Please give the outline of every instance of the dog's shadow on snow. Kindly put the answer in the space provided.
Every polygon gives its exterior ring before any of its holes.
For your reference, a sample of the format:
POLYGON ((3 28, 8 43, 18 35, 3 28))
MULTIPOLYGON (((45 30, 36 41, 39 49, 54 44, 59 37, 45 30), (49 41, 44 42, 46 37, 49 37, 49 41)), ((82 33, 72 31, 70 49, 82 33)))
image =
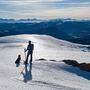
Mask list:
POLYGON ((20 65, 20 63, 16 63, 16 67, 19 67, 20 65))
POLYGON ((32 64, 29 65, 31 66, 25 65, 25 72, 21 73, 23 74, 23 81, 26 83, 31 80, 32 80, 32 64))

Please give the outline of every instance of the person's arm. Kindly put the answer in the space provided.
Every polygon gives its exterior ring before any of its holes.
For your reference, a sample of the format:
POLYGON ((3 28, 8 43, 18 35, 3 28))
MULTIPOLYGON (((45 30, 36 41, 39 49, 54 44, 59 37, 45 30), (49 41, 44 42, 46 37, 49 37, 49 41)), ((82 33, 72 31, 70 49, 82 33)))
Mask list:
POLYGON ((32 50, 34 50, 34 44, 32 44, 32 50))
POLYGON ((26 50, 28 49, 24 48, 24 52, 28 51, 26 50))
POLYGON ((28 49, 28 45, 27 48, 24 48, 25 53, 28 49))
POLYGON ((33 51, 34 49, 34 43, 33 45, 33 51))

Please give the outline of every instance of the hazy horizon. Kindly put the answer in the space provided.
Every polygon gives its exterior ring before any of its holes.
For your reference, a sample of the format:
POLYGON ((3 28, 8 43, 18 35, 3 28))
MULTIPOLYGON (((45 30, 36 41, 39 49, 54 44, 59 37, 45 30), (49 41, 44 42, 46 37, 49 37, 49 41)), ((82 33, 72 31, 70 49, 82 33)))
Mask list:
POLYGON ((47 19, 60 18, 65 18, 80 19, 90 19, 90 0, 25 0, 27 1, 21 0, 1 0, 0 3, 0 18, 6 18, 11 19, 9 18, 16 19, 23 19, 21 18, 25 19, 30 18, 47 19))

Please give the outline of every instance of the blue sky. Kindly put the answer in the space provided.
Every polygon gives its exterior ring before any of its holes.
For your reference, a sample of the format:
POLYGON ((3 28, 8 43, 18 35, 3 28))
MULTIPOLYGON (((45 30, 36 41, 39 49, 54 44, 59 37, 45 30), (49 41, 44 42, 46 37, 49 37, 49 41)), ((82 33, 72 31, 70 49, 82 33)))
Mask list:
POLYGON ((45 19, 60 18, 69 18, 84 19, 90 19, 90 0, 0 0, 0 18, 12 18, 16 19, 25 18, 38 18, 45 19))

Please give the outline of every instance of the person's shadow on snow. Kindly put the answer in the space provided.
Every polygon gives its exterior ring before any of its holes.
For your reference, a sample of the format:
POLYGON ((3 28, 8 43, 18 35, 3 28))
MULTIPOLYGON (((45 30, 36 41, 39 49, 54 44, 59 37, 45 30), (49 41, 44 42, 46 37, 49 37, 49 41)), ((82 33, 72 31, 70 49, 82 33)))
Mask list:
POLYGON ((32 69, 32 65, 31 63, 29 67, 26 63, 25 68, 25 72, 21 73, 23 74, 23 79, 25 80, 22 80, 26 83, 30 80, 32 80, 32 71, 31 73, 32 69))

